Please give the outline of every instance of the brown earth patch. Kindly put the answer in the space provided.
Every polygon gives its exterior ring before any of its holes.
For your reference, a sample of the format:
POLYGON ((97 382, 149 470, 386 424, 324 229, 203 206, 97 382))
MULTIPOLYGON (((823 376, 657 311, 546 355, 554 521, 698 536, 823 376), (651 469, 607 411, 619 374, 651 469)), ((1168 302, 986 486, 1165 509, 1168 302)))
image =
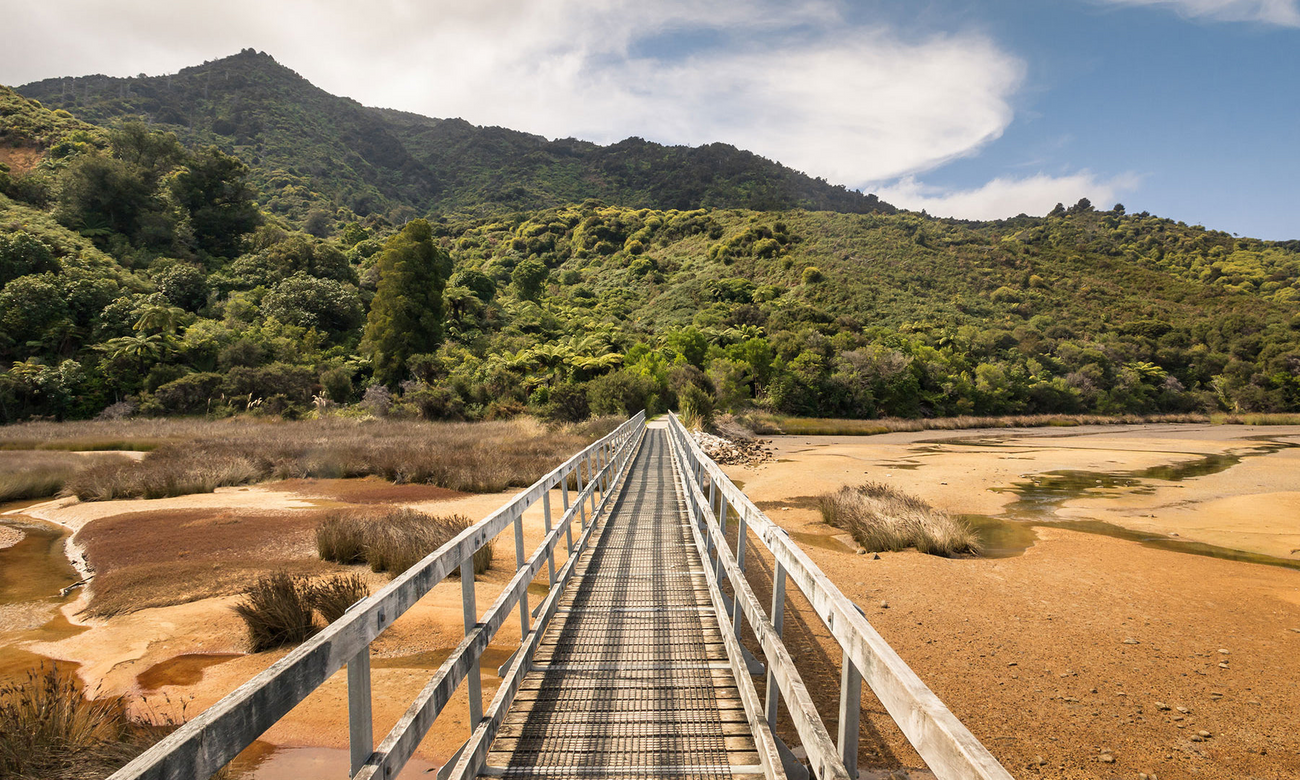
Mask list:
POLYGON ((396 484, 379 478, 369 477, 362 479, 290 479, 266 485, 269 489, 294 493, 304 496, 325 498, 347 503, 364 504, 399 503, 452 500, 467 497, 473 494, 448 489, 426 484, 396 484))
POLYGON ((27 146, 14 146, 0 145, 0 163, 7 164, 12 175, 24 176, 30 173, 43 160, 43 154, 40 148, 27 146))
POLYGON ((308 574, 338 572, 342 567, 320 561, 315 555, 314 530, 325 512, 318 509, 267 512, 197 509, 130 513, 97 520, 78 534, 77 541, 86 548, 87 559, 95 572, 89 614, 100 617, 241 592, 253 578, 277 570, 308 574))

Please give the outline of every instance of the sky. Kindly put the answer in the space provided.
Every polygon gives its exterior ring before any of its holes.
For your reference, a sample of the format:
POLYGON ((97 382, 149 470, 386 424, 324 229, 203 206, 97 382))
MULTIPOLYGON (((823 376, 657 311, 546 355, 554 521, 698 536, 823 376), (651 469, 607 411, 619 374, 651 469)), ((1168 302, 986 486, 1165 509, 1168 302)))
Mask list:
POLYGON ((985 219, 1043 213, 1086 196, 1101 209, 1117 204, 1217 230, 1275 240, 1300 238, 1300 0, 460 0, 202 0, 0 0, 9 31, 0 53, 0 83, 15 85, 57 76, 165 74, 251 47, 268 53, 323 89, 371 105, 608 144, 632 135, 667 144, 730 143, 837 184, 871 192, 896 205, 941 216, 985 219))

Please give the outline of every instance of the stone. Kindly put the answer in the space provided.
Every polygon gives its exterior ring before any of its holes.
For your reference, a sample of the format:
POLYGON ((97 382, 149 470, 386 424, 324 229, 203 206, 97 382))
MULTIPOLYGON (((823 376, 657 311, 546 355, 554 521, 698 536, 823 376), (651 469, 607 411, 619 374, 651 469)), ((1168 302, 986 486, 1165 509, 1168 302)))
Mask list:
POLYGON ((1102 754, 1098 759, 1103 763, 1114 763, 1115 759, 1112 755, 1108 754, 1102 754))
POLYGON ((1218 653, 1224 655, 1229 655, 1230 651, 1226 649, 1220 649, 1219 648, 1218 653))
POLYGON ((1203 738, 1209 738, 1212 736, 1211 733, 1205 730, 1201 730, 1196 733, 1203 738))
POLYGON ((1162 702, 1155 702, 1155 706, 1158 710, 1163 711, 1167 711, 1171 709, 1170 706, 1162 702))
POLYGON ((1226 662, 1221 662, 1218 664, 1219 668, 1227 669, 1230 668, 1228 663, 1226 662))
POLYGON ((879 605, 881 609, 888 609, 889 605, 887 601, 882 600, 879 605))
POLYGON ((881 559, 878 553, 877 554, 873 554, 873 560, 879 560, 881 559))
POLYGON ((1127 638, 1123 640, 1124 644, 1132 645, 1136 645, 1140 643, 1139 640, 1132 638, 1127 638))
POLYGON ((1177 711, 1185 715, 1187 714, 1191 714, 1191 710, 1182 706, 1178 706, 1180 707, 1176 707, 1177 711))

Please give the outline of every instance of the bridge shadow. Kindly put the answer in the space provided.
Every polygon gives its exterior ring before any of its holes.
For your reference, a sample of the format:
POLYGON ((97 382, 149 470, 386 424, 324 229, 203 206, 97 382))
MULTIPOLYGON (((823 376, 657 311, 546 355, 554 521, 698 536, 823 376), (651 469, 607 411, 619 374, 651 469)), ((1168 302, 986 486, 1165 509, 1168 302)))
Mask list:
MULTIPOLYGON (((787 578, 783 641, 832 740, 836 739, 838 731, 842 649, 792 580, 787 578)), ((864 683, 860 702, 858 763, 860 769, 894 769, 923 766, 925 762, 910 747, 883 705, 864 683), (895 746, 904 744, 904 755, 898 755, 895 746)), ((769 618, 774 574, 774 563, 770 553, 753 533, 747 533, 745 577, 769 618)), ((779 710, 776 732, 792 749, 801 742, 783 700, 779 710)), ((742 643, 758 658, 763 658, 757 639, 747 620, 742 620, 742 643)), ((734 556, 737 546, 737 524, 728 522, 727 537, 734 556)), ((754 676, 755 686, 762 698, 766 695, 766 675, 754 676)), ((724 591, 732 595, 731 583, 724 582, 724 591)), ((737 516, 732 507, 727 514, 732 518, 737 516)))

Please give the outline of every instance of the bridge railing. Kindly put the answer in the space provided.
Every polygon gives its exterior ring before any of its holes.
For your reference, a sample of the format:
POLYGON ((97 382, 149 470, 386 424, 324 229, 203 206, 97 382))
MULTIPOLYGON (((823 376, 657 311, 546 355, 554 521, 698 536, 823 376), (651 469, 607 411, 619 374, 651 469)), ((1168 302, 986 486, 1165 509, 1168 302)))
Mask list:
POLYGON ((712 588, 720 587, 725 578, 733 589, 732 632, 739 641, 743 618, 751 627, 766 658, 766 698, 764 712, 774 730, 779 701, 784 701, 808 758, 810 769, 819 780, 856 778, 861 688, 864 679, 934 774, 941 779, 1011 780, 1010 774, 932 692, 810 558, 730 480, 702 450, 674 414, 669 413, 669 433, 690 510, 714 568, 712 588), (843 651, 837 740, 833 743, 782 641, 787 578, 794 582, 843 651), (766 614, 743 574, 748 532, 752 532, 774 560, 771 609, 766 614), (738 524, 734 556, 725 535, 730 511, 738 524))
POLYGON ((347 667, 351 777, 358 778, 395 778, 461 683, 467 680, 472 738, 483 719, 479 662, 482 654, 517 604, 521 627, 521 649, 507 665, 525 671, 532 654, 523 650, 536 645, 597 519, 606 508, 644 430, 645 415, 641 412, 534 483, 492 514, 467 529, 398 576, 378 592, 352 606, 345 615, 181 727, 112 775, 109 780, 191 780, 211 777, 341 668, 347 667), (373 744, 370 680, 370 643, 444 578, 459 568, 462 588, 465 636, 376 749, 373 744), (487 612, 480 617, 475 604, 473 555, 513 524, 517 571, 487 612), (522 513, 541 500, 546 534, 529 559, 524 557, 522 513), (528 586, 545 566, 551 588, 535 623, 528 605, 528 586), (563 508, 557 523, 553 520, 550 491, 559 486, 563 508), (569 557, 557 574, 554 552, 563 536, 569 557), (575 516, 580 526, 576 544, 572 526, 575 516))

